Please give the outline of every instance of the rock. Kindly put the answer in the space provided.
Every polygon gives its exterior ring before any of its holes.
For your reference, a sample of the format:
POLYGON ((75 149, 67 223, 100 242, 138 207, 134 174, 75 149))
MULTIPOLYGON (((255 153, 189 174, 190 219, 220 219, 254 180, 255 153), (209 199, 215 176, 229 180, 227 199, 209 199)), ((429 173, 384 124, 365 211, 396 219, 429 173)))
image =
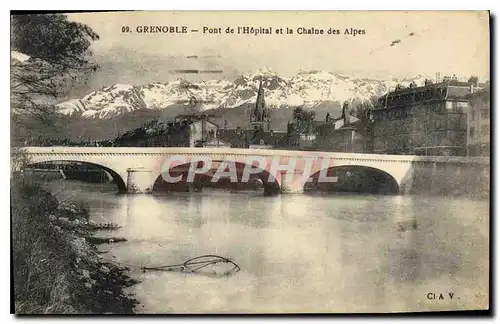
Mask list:
POLYGON ((50 221, 54 221, 58 218, 53 214, 50 214, 48 218, 49 218, 50 221))
POLYGON ((88 222, 89 225, 96 225, 96 223, 94 221, 90 220, 88 222))
POLYGON ((100 271, 106 274, 108 274, 110 271, 111 270, 107 267, 103 265, 99 268, 100 271))
POLYGON ((69 218, 65 217, 59 217, 58 220, 60 222, 67 223, 69 222, 69 218))
POLYGON ((82 269, 82 274, 84 278, 90 278, 90 272, 88 270, 84 269, 83 271, 82 269))
POLYGON ((114 241, 115 240, 111 238, 110 240, 109 238, 109 243, 113 243, 114 241))
POLYGON ((87 281, 84 285, 86 288, 91 289, 92 288, 92 284, 88 282, 87 281))
POLYGON ((76 219, 72 222, 76 225, 79 225, 80 224, 80 220, 78 219, 76 219))

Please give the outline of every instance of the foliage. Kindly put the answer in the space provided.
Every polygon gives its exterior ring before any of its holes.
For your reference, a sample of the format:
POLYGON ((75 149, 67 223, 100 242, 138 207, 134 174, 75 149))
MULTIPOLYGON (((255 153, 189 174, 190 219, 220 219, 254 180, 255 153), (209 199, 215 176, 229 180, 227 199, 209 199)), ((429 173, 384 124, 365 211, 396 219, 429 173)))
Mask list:
POLYGON ((293 115, 293 120, 296 126, 296 129, 300 131, 301 132, 306 131, 306 130, 311 124, 314 121, 315 117, 315 112, 313 111, 308 111, 304 110, 301 106, 294 108, 293 115))
POLYGON ((376 96, 372 96, 369 101, 366 101, 359 104, 356 107, 351 113, 353 115, 361 120, 366 121, 370 121, 372 116, 371 111, 378 105, 377 100, 378 100, 376 96))
POLYGON ((57 200, 48 193, 35 186, 23 184, 13 181, 11 190, 16 199, 12 204, 12 239, 13 275, 16 313, 42 314, 47 313, 74 313, 75 311, 71 305, 71 280, 69 276, 71 272, 71 262, 74 258, 71 251, 60 235, 50 224, 47 215, 57 208, 57 200))
POLYGON ((11 151, 11 163, 10 161, 11 169, 11 175, 14 174, 18 174, 23 172, 26 167, 30 164, 30 160, 28 156, 23 148, 12 148, 11 151))
POLYGON ((95 72, 98 67, 92 60, 91 43, 100 37, 88 26, 75 22, 69 22, 64 14, 27 14, 11 16, 11 50, 27 55, 27 60, 11 59, 11 107, 13 128, 20 127, 29 130, 32 124, 37 123, 51 124, 54 118, 54 105, 57 98, 67 94, 76 81, 85 80, 90 73, 95 72))
POLYGON ((476 76, 471 76, 468 80, 468 81, 466 82, 471 83, 475 85, 477 85, 479 81, 479 78, 476 76))
POLYGON ((60 314, 105 313, 109 312, 122 314, 132 313, 137 301, 124 295, 123 288, 137 283, 123 273, 126 269, 104 261, 99 257, 97 249, 85 240, 93 233, 89 231, 88 211, 66 201, 58 201, 56 196, 36 185, 16 180, 11 181, 11 192, 16 201, 11 204, 12 230, 12 275, 14 290, 14 305, 16 314, 60 314))

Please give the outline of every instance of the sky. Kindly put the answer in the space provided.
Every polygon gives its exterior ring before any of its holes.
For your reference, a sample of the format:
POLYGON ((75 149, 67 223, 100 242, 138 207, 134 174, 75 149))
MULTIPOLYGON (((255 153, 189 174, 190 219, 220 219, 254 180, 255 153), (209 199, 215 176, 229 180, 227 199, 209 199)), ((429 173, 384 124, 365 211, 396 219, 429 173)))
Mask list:
POLYGON ((101 38, 92 45, 96 60, 101 64, 101 68, 88 85, 95 88, 116 83, 140 84, 170 81, 180 78, 195 79, 235 79, 238 75, 264 68, 268 68, 284 77, 290 77, 301 71, 316 70, 341 73, 359 77, 379 78, 406 77, 420 74, 435 78, 437 71, 443 76, 455 74, 460 77, 476 75, 482 80, 489 79, 489 17, 487 12, 415 11, 411 12, 395 11, 391 12, 317 11, 294 12, 290 11, 261 12, 255 11, 242 12, 192 11, 151 11, 145 12, 80 13, 67 15, 69 19, 89 25, 101 38), (239 26, 272 28, 273 33, 278 29, 287 27, 293 30, 293 34, 250 35, 226 34, 224 30, 228 27, 235 29, 239 26), (187 26, 188 34, 151 34, 137 33, 137 25, 187 26), (340 30, 341 35, 300 35, 296 32, 299 27, 322 29, 326 32, 330 28, 340 30), (222 70, 221 74, 183 75, 172 73, 174 69, 189 69, 222 70), (364 31, 364 35, 344 35, 346 27, 364 31), (204 27, 222 29, 222 34, 202 33, 204 27), (130 28, 131 32, 121 32, 124 27, 130 28), (401 40, 393 46, 389 46, 394 40, 401 40), (197 33, 189 32, 193 29, 201 30, 197 33))

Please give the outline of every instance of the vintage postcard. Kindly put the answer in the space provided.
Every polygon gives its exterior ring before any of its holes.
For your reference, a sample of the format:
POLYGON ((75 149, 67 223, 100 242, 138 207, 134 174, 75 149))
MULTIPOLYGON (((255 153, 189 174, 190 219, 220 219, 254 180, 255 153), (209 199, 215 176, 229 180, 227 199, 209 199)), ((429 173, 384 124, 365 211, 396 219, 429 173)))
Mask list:
POLYGON ((135 11, 40 14, 11 13, 11 192, 13 313, 18 314, 134 314, 403 313, 490 309, 490 14, 486 11, 295 11, 135 11))

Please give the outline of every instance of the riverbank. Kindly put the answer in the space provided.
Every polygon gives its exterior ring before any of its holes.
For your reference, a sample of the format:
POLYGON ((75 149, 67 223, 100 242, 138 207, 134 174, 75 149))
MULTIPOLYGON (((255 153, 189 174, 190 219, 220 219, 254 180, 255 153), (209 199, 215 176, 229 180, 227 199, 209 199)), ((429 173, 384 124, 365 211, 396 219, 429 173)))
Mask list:
POLYGON ((125 275, 127 268, 103 260, 95 244, 91 243, 95 230, 105 228, 113 230, 113 225, 98 225, 88 221, 88 212, 84 209, 67 202, 59 201, 55 196, 35 185, 13 181, 11 188, 11 203, 13 270, 12 276, 15 296, 14 310, 16 314, 122 314, 133 313, 138 301, 132 297, 125 294, 124 289, 138 282, 125 275))

